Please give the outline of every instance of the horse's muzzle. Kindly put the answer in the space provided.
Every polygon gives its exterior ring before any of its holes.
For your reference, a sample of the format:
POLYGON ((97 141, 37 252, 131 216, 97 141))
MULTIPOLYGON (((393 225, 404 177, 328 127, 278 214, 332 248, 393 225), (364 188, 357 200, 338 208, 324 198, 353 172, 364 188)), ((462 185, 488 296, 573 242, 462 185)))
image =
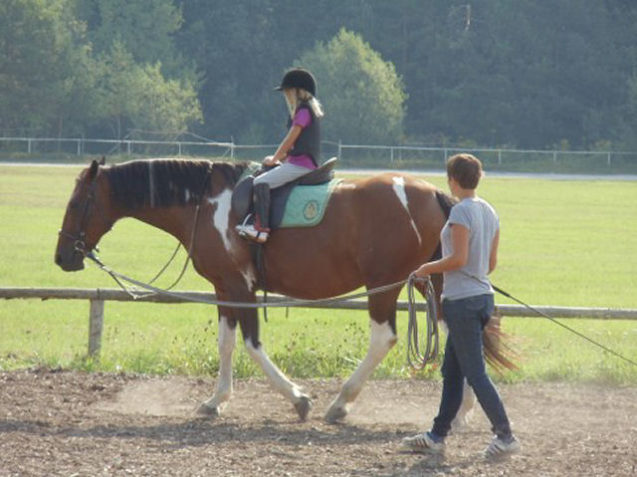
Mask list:
POLYGON ((55 259, 55 263, 62 268, 62 270, 69 272, 83 270, 84 268, 84 256, 80 253, 75 250, 69 254, 64 254, 61 252, 56 252, 55 259))

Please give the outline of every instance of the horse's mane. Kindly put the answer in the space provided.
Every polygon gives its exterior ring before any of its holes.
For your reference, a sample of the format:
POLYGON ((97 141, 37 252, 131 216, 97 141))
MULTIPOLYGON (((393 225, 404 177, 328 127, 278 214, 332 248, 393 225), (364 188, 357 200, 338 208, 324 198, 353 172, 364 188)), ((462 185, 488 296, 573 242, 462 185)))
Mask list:
POLYGON ((114 201, 127 208, 133 209, 147 206, 158 207, 181 206, 198 203, 206 196, 211 195, 214 187, 234 187, 247 166, 246 163, 213 162, 206 160, 154 159, 150 160, 137 160, 115 165, 105 169, 111 188, 114 201))

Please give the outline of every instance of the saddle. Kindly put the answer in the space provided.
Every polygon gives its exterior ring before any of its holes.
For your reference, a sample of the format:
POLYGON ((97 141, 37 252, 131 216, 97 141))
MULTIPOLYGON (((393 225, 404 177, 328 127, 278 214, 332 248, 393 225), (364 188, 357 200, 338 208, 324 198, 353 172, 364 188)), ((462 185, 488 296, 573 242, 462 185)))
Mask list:
MULTIPOLYGON (((280 187, 270 190, 270 226, 272 230, 283 227, 304 226, 316 225, 322 217, 324 209, 320 204, 322 199, 327 200, 335 183, 333 170, 338 159, 334 157, 327 161, 320 167, 297 179, 280 187), (304 200, 302 207, 306 212, 302 213, 304 219, 295 219, 295 211, 285 214, 289 203, 304 200)), ((253 182, 255 177, 264 171, 261 169, 254 174, 241 179, 232 192, 231 209, 238 221, 242 220, 248 213, 253 212, 253 182)))

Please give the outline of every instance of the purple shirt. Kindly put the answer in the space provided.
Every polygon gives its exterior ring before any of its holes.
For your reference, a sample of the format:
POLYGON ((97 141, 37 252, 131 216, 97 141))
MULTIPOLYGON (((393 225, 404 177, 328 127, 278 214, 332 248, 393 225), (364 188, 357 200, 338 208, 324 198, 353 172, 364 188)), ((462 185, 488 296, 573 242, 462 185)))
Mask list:
MULTIPOLYGON (((312 120, 311 114, 308 109, 304 107, 300 109, 296 112, 292 122, 292 126, 297 125, 303 129, 307 127, 311 124, 312 120)), ((307 155, 301 155, 297 156, 288 156, 287 161, 292 164, 310 169, 316 169, 316 166, 313 161, 311 157, 307 155)))

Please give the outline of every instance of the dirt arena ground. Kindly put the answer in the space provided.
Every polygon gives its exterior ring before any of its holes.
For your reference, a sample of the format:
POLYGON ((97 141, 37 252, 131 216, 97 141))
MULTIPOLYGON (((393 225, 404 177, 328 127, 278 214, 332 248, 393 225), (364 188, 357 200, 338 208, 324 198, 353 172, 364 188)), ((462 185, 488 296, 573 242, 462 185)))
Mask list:
POLYGON ((299 422, 292 407, 260 379, 236 381, 234 396, 221 419, 206 420, 193 417, 193 409, 212 392, 215 380, 180 377, 163 378, 39 370, 0 373, 0 476, 100 476, 123 475, 220 476, 443 476, 447 475, 474 476, 622 476, 637 475, 637 389, 555 383, 500 386, 501 392, 523 447, 522 453, 500 462, 485 462, 480 453, 490 439, 486 418, 478 409, 468 429, 448 438, 447 456, 443 459, 400 451, 400 439, 427 427, 436 409, 441 386, 437 383, 417 381, 370 381, 344 424, 330 425, 323 422, 321 416, 339 388, 339 380, 311 380, 302 382, 314 399, 314 407, 307 422, 299 422))

